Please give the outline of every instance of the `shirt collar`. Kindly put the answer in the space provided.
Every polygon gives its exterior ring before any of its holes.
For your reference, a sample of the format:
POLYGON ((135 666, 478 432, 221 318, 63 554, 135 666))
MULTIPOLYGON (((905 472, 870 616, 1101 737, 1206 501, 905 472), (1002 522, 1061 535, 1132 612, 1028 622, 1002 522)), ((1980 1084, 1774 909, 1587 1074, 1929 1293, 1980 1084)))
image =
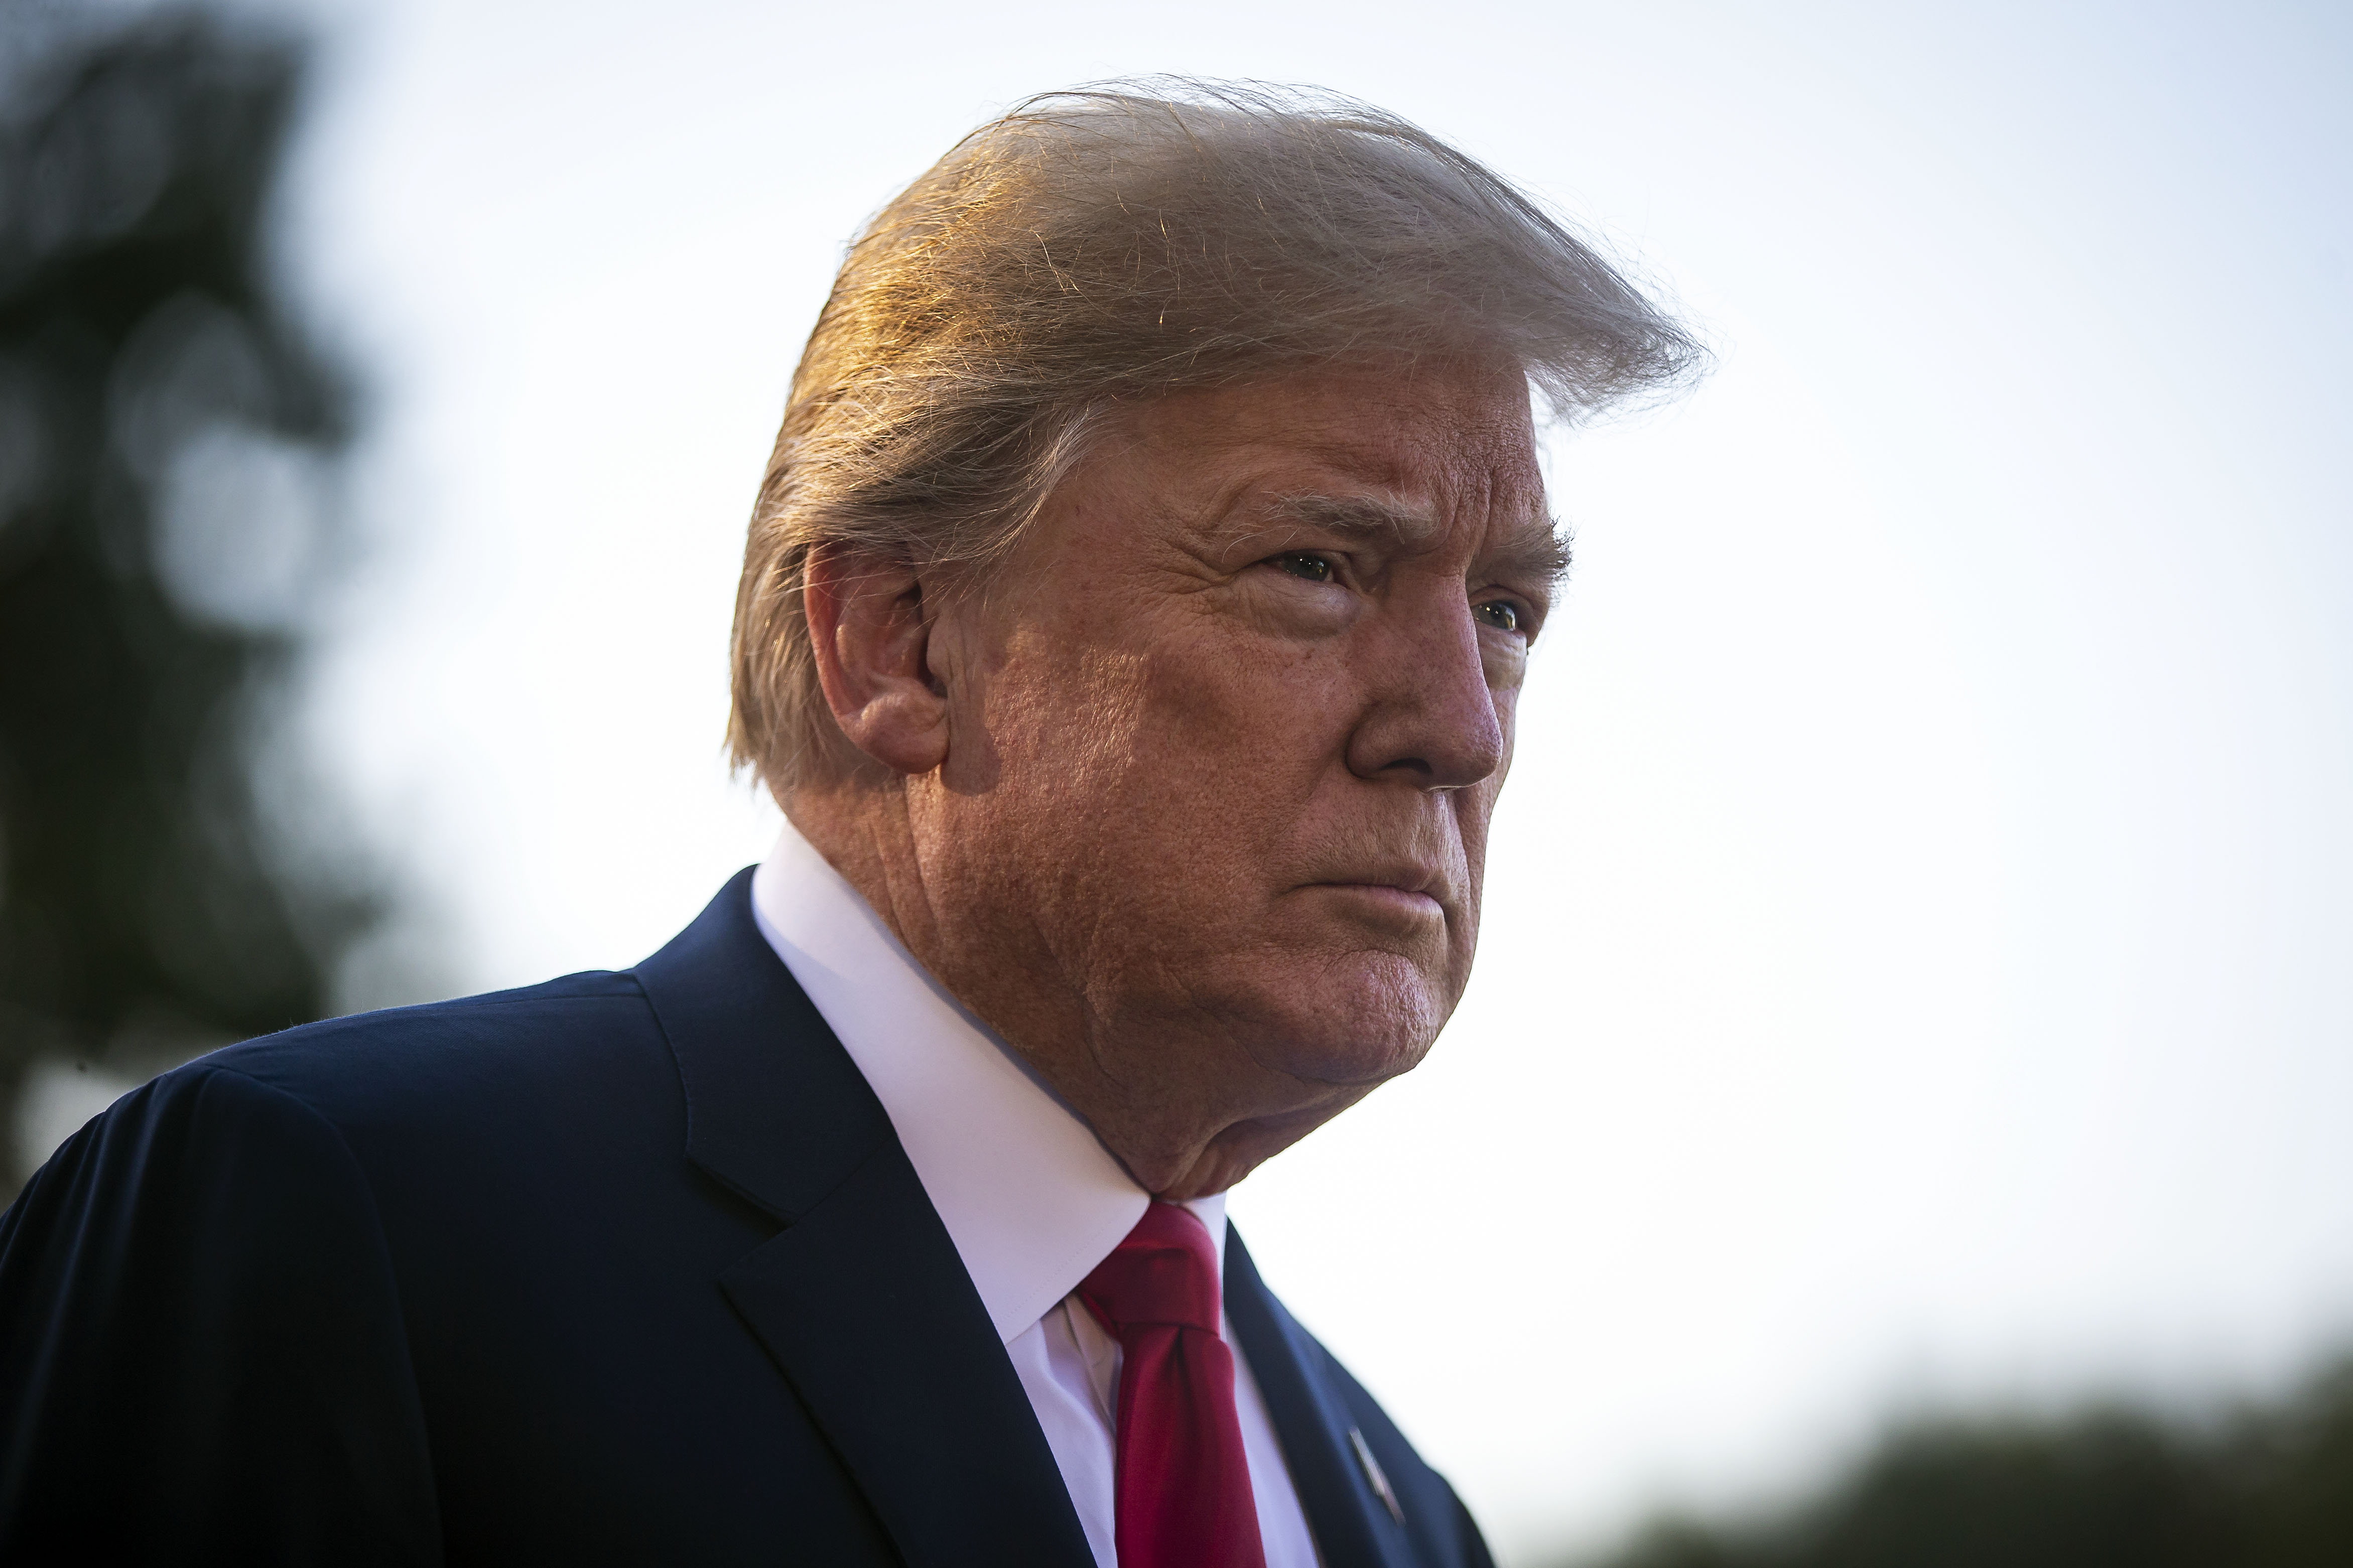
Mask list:
MULTIPOLYGON (((916 961, 852 886, 788 822, 752 881, 753 911, 759 930, 819 1011, 878 1097, 1002 1340, 1010 1342, 1076 1288, 1141 1219, 1149 1199, 1086 1127, 988 1027, 962 1005, 916 961)), ((1222 1267, 1226 1199, 1222 1193, 1187 1205, 1208 1227, 1222 1267)))

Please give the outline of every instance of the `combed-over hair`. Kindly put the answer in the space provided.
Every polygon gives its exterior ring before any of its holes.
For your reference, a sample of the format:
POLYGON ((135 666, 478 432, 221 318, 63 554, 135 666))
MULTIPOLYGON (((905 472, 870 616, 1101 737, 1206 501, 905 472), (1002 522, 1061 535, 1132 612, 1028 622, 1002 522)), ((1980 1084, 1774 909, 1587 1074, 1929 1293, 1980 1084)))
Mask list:
POLYGON ((731 751, 781 796, 847 752, 818 686, 803 603, 804 568, 812 547, 838 542, 928 564, 989 562, 1002 553, 1084 449, 1091 425, 1110 404, 1296 370, 1352 356, 1504 355, 1523 364, 1543 405, 1561 421, 1681 383, 1702 352, 1684 330, 1560 222, 1477 162, 1398 118, 1356 101, 1305 89, 1159 79, 1039 95, 974 132, 874 216, 852 243, 800 363, 751 523, 733 631, 731 751))

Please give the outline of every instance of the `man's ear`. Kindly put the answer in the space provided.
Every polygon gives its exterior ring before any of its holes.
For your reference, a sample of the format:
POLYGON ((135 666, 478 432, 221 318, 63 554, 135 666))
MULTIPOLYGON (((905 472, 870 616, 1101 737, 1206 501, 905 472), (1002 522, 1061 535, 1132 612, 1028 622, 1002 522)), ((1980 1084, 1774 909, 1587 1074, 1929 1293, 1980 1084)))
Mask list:
POLYGON ((806 559, 803 600, 819 679, 832 715, 849 742, 861 753, 900 774, 927 773, 944 763, 948 751, 948 701, 931 668, 931 625, 924 612, 922 585, 912 564, 895 557, 849 546, 818 545, 806 559))

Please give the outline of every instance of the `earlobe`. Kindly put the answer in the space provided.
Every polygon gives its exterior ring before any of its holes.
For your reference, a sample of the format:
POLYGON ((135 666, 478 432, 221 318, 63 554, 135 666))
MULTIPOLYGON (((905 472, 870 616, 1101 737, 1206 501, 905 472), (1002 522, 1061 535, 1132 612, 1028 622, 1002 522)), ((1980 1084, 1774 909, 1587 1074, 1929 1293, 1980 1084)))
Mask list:
POLYGON ((805 569, 804 605, 820 684, 831 714, 852 747, 898 775, 930 773, 944 763, 949 747, 946 691, 932 666, 933 624, 925 610, 923 583, 911 563, 887 554, 843 546, 820 546, 811 552, 805 569))

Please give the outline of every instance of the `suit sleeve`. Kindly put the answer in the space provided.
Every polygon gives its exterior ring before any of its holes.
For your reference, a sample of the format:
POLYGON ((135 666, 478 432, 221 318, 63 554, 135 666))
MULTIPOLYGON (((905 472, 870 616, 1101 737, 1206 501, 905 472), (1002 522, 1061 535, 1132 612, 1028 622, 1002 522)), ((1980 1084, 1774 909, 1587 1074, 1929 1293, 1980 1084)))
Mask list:
POLYGON ((0 1561, 15 1563, 438 1564, 440 1547, 430 1458, 389 1256, 365 1176, 336 1129, 301 1101, 239 1073, 198 1063, 135 1091, 67 1142, 0 1220, 0 1561))

